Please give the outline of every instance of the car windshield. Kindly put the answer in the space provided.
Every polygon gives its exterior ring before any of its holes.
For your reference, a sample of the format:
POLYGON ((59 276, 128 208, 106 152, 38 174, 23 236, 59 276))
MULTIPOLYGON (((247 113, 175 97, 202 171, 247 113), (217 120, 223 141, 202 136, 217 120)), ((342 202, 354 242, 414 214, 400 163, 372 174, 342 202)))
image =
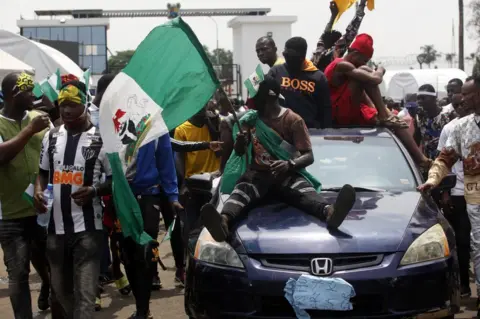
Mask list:
POLYGON ((392 138, 369 136, 317 136, 311 136, 315 161, 307 170, 321 181, 323 189, 340 187, 345 184, 350 184, 355 187, 387 190, 408 191, 415 190, 416 182, 410 166, 396 143, 392 138))

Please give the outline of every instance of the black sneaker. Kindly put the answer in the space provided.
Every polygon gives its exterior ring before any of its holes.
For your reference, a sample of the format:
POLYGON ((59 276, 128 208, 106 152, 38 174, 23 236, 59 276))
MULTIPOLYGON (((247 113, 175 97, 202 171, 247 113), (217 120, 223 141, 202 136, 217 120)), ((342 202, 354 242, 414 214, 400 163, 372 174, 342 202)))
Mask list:
POLYGON ((137 315, 137 312, 135 312, 127 319, 153 319, 153 316, 150 311, 149 311, 147 316, 145 316, 137 315))
POLYGON ((185 278, 186 274, 184 268, 181 268, 176 270, 174 281, 175 283, 176 284, 181 287, 185 287, 185 278))
POLYGON ((460 291, 461 298, 469 298, 471 295, 471 290, 469 286, 461 286, 460 291))
POLYGON ((212 204, 208 203, 201 208, 201 219, 203 224, 207 229, 213 238, 217 242, 225 242, 229 234, 228 231, 228 224, 224 216, 220 214, 212 204))
POLYGON ((160 279, 158 275, 157 275, 153 277, 152 284, 152 288, 150 288, 154 291, 157 291, 163 288, 163 286, 160 279))
POLYGON ((341 225, 348 214, 353 207, 355 203, 356 199, 356 193, 354 188, 351 185, 345 184, 339 192, 335 202, 333 206, 328 206, 325 208, 327 213, 327 227, 333 229, 337 229, 341 225))
POLYGON ((42 284, 41 287, 40 294, 38 298, 37 303, 39 310, 44 311, 50 308, 49 298, 50 290, 50 286, 47 284, 42 284))

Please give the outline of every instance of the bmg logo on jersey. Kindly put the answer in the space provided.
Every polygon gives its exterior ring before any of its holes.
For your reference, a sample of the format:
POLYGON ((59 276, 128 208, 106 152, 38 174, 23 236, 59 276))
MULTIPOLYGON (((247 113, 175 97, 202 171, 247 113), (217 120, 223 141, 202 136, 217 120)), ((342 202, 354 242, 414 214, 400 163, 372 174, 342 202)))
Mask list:
POLYGON ((281 87, 286 88, 290 88, 296 90, 304 91, 305 92, 314 93, 315 89, 315 82, 311 81, 294 79, 291 79, 287 77, 282 77, 281 87))
POLYGON ((53 178, 53 184, 59 184, 77 186, 83 186, 84 178, 84 168, 76 166, 68 165, 54 171, 53 178))

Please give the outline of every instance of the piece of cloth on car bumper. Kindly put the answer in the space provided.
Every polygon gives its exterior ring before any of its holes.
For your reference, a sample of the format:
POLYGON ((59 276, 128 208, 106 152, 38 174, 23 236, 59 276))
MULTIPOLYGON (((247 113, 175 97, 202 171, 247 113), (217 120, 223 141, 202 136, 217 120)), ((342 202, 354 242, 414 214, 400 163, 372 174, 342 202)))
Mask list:
POLYGON ((310 319, 309 314, 304 310, 319 310, 342 311, 348 311, 354 309, 349 299, 355 296, 354 288, 347 282, 340 278, 330 278, 316 277, 308 275, 301 275, 297 280, 290 278, 287 282, 284 289, 285 297, 292 306, 296 314, 298 319, 310 319))

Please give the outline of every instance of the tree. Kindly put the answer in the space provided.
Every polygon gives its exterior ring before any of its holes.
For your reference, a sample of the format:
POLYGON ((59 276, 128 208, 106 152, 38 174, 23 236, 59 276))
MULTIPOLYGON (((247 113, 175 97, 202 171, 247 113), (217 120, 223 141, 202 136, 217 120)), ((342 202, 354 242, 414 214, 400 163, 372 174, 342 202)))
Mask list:
POLYGON ((205 45, 203 45, 203 48, 207 55, 207 56, 213 65, 216 65, 221 64, 219 65, 228 64, 233 64, 233 55, 232 51, 223 49, 223 48, 215 49, 212 51, 208 50, 210 49, 205 45))
POLYGON ((464 59, 471 61, 475 60, 476 56, 476 54, 474 53, 469 53, 471 54, 464 59))
POLYGON ((423 55, 424 59, 423 63, 429 66, 430 69, 431 64, 438 60, 436 59, 442 55, 435 49, 433 45, 425 45, 420 48, 423 52, 420 54, 423 55))
POLYGON ((459 10, 459 60, 459 69, 464 70, 465 66, 464 65, 464 2, 463 0, 459 0, 458 2, 459 10))
POLYGON ((447 53, 449 54, 445 54, 445 59, 449 64, 450 67, 453 67, 454 60, 456 55, 455 53, 447 53))
POLYGON ((127 50, 125 51, 117 51, 115 55, 110 57, 108 60, 108 69, 109 73, 113 73, 115 74, 120 72, 129 62, 135 52, 135 50, 127 50))

